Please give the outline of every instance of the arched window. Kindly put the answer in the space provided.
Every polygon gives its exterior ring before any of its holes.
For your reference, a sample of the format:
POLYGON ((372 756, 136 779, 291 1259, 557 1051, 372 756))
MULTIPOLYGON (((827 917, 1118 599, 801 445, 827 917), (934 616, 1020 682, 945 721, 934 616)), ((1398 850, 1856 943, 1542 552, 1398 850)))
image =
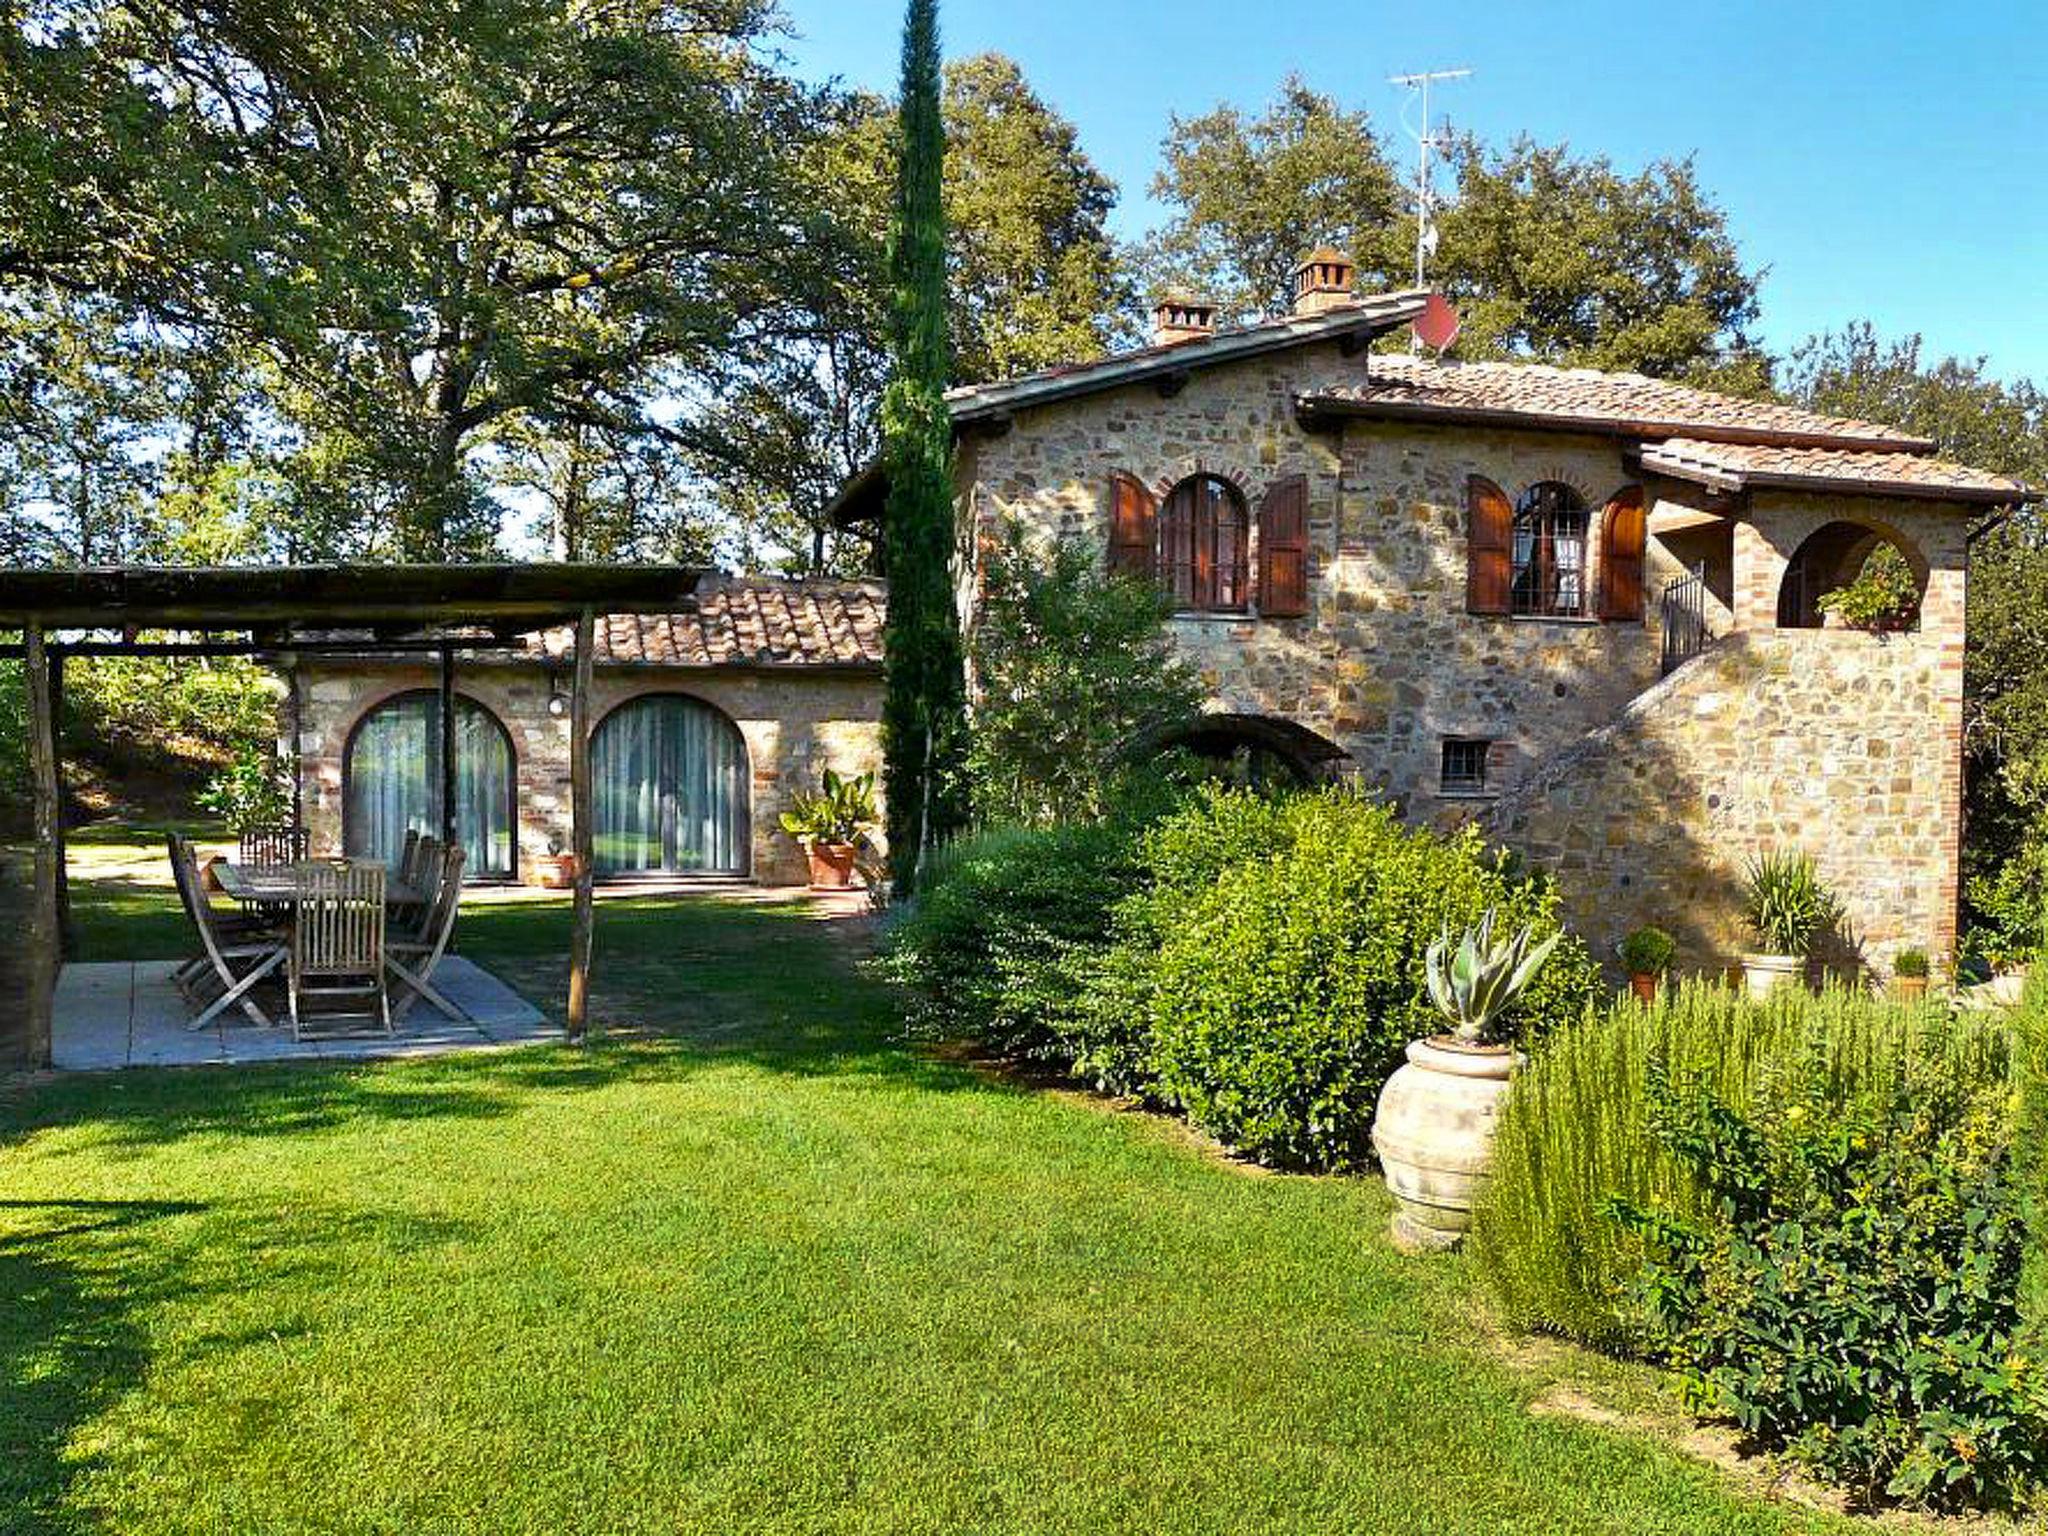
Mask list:
POLYGON ((623 704, 602 721, 593 735, 594 873, 607 876, 747 873, 750 849, 750 768, 745 742, 732 720, 702 700, 680 695, 647 695, 623 704))
POLYGON ((1524 491, 1515 508, 1512 543, 1511 611, 1518 615, 1580 617, 1587 608, 1587 546, 1588 514, 1583 499, 1568 485, 1553 481, 1536 483, 1524 491))
MULTIPOLYGON (((408 830, 439 837, 442 829, 442 740, 439 693, 423 690, 397 695, 374 708, 355 726, 344 759, 344 847, 349 856, 395 861, 401 857, 408 830)), ((488 709, 470 698, 458 696, 456 704, 456 832, 465 852, 465 873, 470 879, 511 879, 515 873, 516 787, 512 743, 504 727, 488 709)))
POLYGON ((1211 475, 1196 475, 1176 485, 1161 508, 1157 522, 1162 576, 1175 607, 1188 611, 1244 611, 1248 596, 1248 516, 1244 501, 1230 483, 1211 475))

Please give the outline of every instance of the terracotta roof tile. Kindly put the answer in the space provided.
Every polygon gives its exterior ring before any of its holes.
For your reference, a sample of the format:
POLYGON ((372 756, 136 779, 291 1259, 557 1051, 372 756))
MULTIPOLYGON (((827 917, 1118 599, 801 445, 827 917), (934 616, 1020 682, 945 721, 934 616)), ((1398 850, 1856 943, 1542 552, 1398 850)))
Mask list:
POLYGON ((1722 489, 1741 490, 1757 485, 1839 487, 1911 496, 2011 502, 2027 499, 2031 493, 2021 481, 1923 454, 1883 451, 1725 443, 1686 438, 1676 438, 1644 446, 1640 456, 1643 467, 1722 489))
MULTIPOLYGON (((608 615, 596 626, 597 665, 764 666, 880 666, 887 590, 879 583, 708 576, 701 580, 693 610, 608 615)), ((521 647, 528 654, 559 661, 570 657, 574 630, 562 626, 531 637, 521 647)))
POLYGON ((1551 427, 1578 427, 1640 437, 1688 436, 1719 441, 1750 440, 1827 447, 1880 447, 1919 454, 1933 450, 1932 442, 1888 425, 1818 414, 1774 402, 1744 399, 1691 388, 1639 375, 1529 364, 1436 362, 1398 355, 1374 355, 1368 380, 1303 398, 1305 406, 1359 414, 1453 419, 1490 418, 1551 427))

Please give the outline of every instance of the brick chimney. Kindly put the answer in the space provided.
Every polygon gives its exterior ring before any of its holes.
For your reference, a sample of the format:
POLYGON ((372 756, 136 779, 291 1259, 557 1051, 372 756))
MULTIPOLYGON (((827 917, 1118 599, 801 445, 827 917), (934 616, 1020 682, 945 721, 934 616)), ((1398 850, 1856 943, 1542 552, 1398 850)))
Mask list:
POLYGON ((1297 268, 1294 277, 1293 314, 1297 316, 1316 315, 1352 303, 1356 265, 1349 256, 1325 244, 1308 254, 1297 268))
POLYGON ((1161 346, 1210 337, 1215 333, 1216 304, 1183 289, 1171 289, 1162 295, 1153 310, 1153 344, 1161 346))

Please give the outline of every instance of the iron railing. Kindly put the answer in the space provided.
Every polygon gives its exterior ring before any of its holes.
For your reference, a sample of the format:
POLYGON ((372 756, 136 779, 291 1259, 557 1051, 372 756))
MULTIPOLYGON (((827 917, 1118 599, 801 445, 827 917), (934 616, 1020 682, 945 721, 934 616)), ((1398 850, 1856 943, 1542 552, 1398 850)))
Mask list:
POLYGON ((1664 586, 1660 601, 1662 638, 1662 671, 1666 676, 1688 660, 1704 651, 1712 639, 1706 616, 1706 585, 1703 564, 1689 575, 1664 586))

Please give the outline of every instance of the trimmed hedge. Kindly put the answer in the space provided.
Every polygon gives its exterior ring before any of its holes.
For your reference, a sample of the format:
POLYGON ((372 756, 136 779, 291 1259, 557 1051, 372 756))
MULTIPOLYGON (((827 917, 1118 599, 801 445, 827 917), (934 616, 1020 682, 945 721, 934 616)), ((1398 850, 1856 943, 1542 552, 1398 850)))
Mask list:
POLYGON ((1098 955, 1109 943, 1109 914, 1142 878, 1136 855, 1140 823, 1121 817, 1103 822, 987 831, 958 841, 931 857, 917 902, 889 930, 886 967, 906 987, 914 1027, 931 1036, 979 1039, 1001 1052, 1071 1063, 1075 1020, 1098 955))
MULTIPOLYGON (((1264 803, 1242 792, 1210 791, 1147 836, 1144 853, 1153 888, 1134 901, 1119 937, 1122 946, 1150 959, 1137 1017, 1149 1038, 1154 1091, 1200 1127, 1256 1160, 1286 1167, 1337 1170, 1364 1166, 1378 1094, 1411 1041, 1445 1029, 1427 994, 1423 956, 1445 929, 1462 930, 1493 906, 1511 927, 1529 923, 1544 935, 1558 929, 1556 892, 1547 881, 1520 878, 1470 831, 1447 838, 1401 824, 1389 807, 1350 790, 1335 789, 1264 803)), ((1598 971, 1582 942, 1570 937, 1559 946, 1506 1024, 1510 1036, 1530 1040, 1582 1014, 1598 991, 1598 971)))
MULTIPOLYGON (((978 1036, 1001 1049, 1057 1059, 1100 1086, 1165 1102, 1246 1155, 1280 1166, 1334 1170, 1363 1165, 1378 1093, 1410 1040, 1443 1029, 1427 998, 1422 957, 1431 941, 1497 907, 1508 922, 1556 931, 1556 896, 1548 882, 1523 877, 1469 832, 1448 838, 1402 825, 1386 806, 1343 788, 1273 798, 1211 783, 1156 821, 1129 815, 1100 824, 988 835, 964 843, 935 868, 917 909, 893 934, 891 966, 913 988, 915 1016, 930 1031, 978 1036)), ((1599 990, 1597 967, 1575 937, 1558 947, 1508 1026, 1532 1039, 1583 1013, 1599 990)))

